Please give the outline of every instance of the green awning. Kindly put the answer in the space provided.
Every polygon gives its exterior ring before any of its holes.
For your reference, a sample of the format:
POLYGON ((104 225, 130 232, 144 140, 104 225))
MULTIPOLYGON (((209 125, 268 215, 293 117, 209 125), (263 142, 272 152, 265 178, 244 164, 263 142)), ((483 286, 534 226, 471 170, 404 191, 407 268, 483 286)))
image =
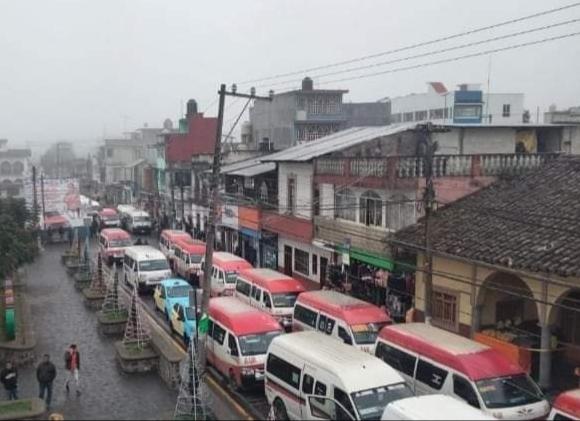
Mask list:
MULTIPOLYGON (((384 256, 380 256, 360 249, 355 248, 351 248, 349 253, 351 259, 355 259, 361 262, 369 264, 378 268, 381 268, 389 271, 393 271, 395 266, 394 262, 388 258, 384 256)), ((339 244, 335 249, 339 252, 344 253, 348 250, 343 246, 339 244)))

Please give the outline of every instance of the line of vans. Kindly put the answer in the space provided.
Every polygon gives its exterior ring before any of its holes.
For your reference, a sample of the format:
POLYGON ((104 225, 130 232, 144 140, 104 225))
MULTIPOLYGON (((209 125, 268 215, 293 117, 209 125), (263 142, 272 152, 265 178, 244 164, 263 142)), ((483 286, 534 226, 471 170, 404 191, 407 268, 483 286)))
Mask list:
POLYGON ((234 294, 238 273, 242 270, 247 269, 251 269, 252 265, 244 259, 236 255, 225 252, 214 252, 212 258, 211 281, 211 297, 222 296, 231 296, 234 294))
POLYGON ((367 352, 372 353, 379 331, 385 326, 392 322, 384 311, 374 305, 347 295, 334 291, 320 290, 322 291, 311 291, 300 294, 295 304, 292 319, 292 331, 312 330, 317 331, 367 352))
POLYGON ((202 262, 205 256, 206 246, 204 242, 193 240, 184 240, 180 239, 173 243, 173 269, 176 274, 189 281, 192 285, 199 286, 199 282, 202 270, 202 262))
POLYGON ((159 248, 163 254, 167 257, 173 267, 174 247, 175 243, 180 240, 186 241, 193 242, 193 238, 187 232, 179 230, 174 230, 168 229, 162 231, 160 235, 159 244, 159 248))
POLYGON ((546 417, 550 409, 549 405, 539 388, 529 376, 518 366, 512 363, 497 351, 487 346, 444 330, 422 323, 410 323, 385 326, 379 334, 374 354, 391 367, 399 371, 416 395, 434 394, 443 394, 464 400, 469 404, 496 418, 516 420, 538 419, 546 417))
POLYGON ((264 376, 264 365, 268 348, 272 340, 283 332, 276 320, 270 316, 232 297, 219 297, 210 299, 208 314, 209 321, 205 344, 208 362, 231 381, 234 386, 241 388, 249 388, 263 382, 264 376))
POLYGON ((123 263, 124 250, 132 245, 131 235, 125 231, 119 228, 107 228, 100 231, 98 238, 99 246, 99 251, 104 261, 110 266, 116 263, 123 263))
POLYGON ((303 284, 293 278, 271 269, 263 268, 255 269, 253 268, 240 271, 237 277, 234 296, 242 301, 270 314, 277 319, 286 330, 290 330, 295 303, 299 295, 305 291, 303 284))
POLYGON ((111 208, 104 208, 97 214, 97 218, 100 229, 109 228, 120 228, 121 226, 119 216, 116 210, 111 208))
POLYGON ((152 289, 164 279, 172 277, 172 273, 167 260, 162 252, 150 246, 133 246, 125 249, 123 261, 124 277, 125 283, 131 286, 137 285, 139 291, 147 291, 152 289))
POLYGON ((360 420, 379 419, 389 402, 413 396, 412 392, 399 373, 375 357, 356 348, 339 342, 316 332, 299 332, 278 336, 273 340, 268 350, 265 375, 265 391, 268 402, 273 408, 275 419, 280 420, 324 419, 341 420, 355 419, 360 420))
POLYGON ((580 420, 580 389, 576 389, 561 393, 555 400, 551 411, 548 420, 564 421, 573 420, 580 420))

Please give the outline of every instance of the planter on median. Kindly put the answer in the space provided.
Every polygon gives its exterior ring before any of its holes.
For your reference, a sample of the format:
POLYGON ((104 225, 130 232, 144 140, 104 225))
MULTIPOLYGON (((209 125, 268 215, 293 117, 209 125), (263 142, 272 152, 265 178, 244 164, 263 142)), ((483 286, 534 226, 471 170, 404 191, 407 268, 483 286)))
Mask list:
POLYGON ((27 399, 9 401, 4 401, 0 402, 0 421, 9 420, 19 420, 42 419, 44 414, 46 411, 46 406, 44 401, 37 398, 27 399))

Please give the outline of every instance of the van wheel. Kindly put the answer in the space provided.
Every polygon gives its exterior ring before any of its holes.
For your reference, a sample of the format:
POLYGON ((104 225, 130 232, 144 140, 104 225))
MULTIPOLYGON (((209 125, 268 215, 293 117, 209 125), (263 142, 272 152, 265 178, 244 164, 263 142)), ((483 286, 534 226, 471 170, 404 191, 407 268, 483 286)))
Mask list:
POLYGON ((284 404, 281 400, 277 398, 274 402, 273 407, 274 405, 274 415, 276 420, 280 421, 284 421, 289 420, 287 412, 284 404))

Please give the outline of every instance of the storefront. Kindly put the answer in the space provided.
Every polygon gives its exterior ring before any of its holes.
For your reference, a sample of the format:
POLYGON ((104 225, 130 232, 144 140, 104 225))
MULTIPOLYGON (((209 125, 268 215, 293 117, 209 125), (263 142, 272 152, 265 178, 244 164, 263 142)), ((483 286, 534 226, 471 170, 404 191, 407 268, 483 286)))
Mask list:
POLYGON ((259 257, 258 253, 259 245, 259 232, 246 228, 240 228, 239 232, 240 238, 240 252, 242 257, 256 267, 260 267, 259 257))
POLYGON ((238 250, 239 238, 238 229, 239 229, 238 206, 230 204, 223 204, 220 209, 220 216, 217 228, 219 249, 227 252, 234 253, 238 250))
POLYGON ((273 269, 278 271, 278 235, 269 231, 262 230, 261 233, 260 245, 261 263, 261 267, 273 269))

